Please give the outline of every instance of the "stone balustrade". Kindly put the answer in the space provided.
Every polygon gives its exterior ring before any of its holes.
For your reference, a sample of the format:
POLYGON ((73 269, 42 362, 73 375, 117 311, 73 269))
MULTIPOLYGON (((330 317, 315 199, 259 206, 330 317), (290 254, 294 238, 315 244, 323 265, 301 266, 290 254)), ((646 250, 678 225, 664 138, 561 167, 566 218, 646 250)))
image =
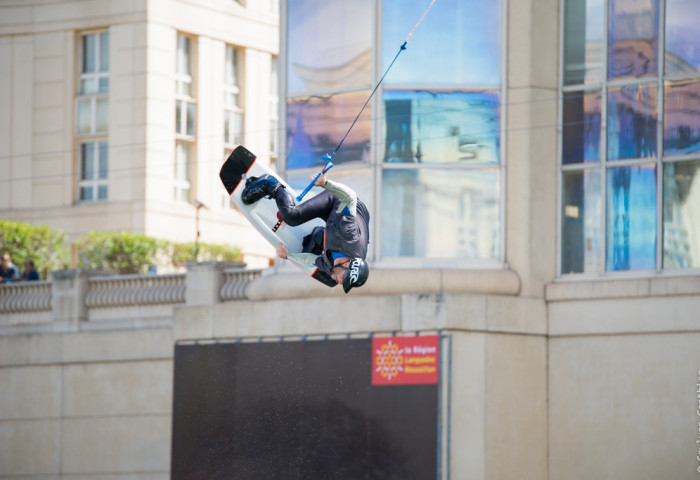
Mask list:
POLYGON ((85 305, 89 308, 101 308, 146 305, 160 305, 185 303, 185 274, 169 274, 167 275, 131 275, 91 278, 88 282, 89 286, 85 301, 85 305))
POLYGON ((248 285, 253 281, 261 276, 262 270, 249 270, 242 268, 233 268, 224 270, 224 280, 219 293, 222 301, 242 300, 247 299, 246 292, 248 285))
POLYGON ((51 314, 57 319, 74 316, 83 320, 87 319, 87 311, 93 309, 106 309, 118 307, 167 306, 201 302, 194 294, 197 289, 204 289, 212 292, 213 301, 234 301, 247 299, 246 292, 248 285, 261 275, 262 270, 246 270, 243 264, 232 262, 211 262, 189 265, 191 272, 160 275, 125 275, 115 276, 103 271, 68 270, 53 272, 53 281, 17 282, 0 284, 0 315, 22 315, 40 312, 51 314))
POLYGON ((0 314, 5 314, 25 312, 39 312, 51 310, 52 292, 52 282, 48 281, 40 281, 36 282, 20 282, 3 284, 0 291, 0 314))

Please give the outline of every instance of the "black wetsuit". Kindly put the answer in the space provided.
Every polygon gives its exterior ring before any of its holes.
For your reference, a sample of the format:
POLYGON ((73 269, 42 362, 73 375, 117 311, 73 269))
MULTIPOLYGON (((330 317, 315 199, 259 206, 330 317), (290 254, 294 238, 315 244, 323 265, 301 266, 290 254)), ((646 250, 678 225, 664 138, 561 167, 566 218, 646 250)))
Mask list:
POLYGON ((304 223, 314 218, 320 218, 326 222, 322 254, 316 258, 315 263, 318 268, 312 276, 319 281, 332 287, 338 284, 330 277, 334 262, 330 252, 339 252, 350 258, 366 258, 369 240, 369 228, 370 214, 365 204, 357 197, 356 202, 356 215, 352 214, 349 208, 344 204, 340 198, 330 191, 326 190, 314 197, 296 206, 293 198, 283 187, 277 193, 275 198, 282 220, 291 226, 296 226, 304 223))

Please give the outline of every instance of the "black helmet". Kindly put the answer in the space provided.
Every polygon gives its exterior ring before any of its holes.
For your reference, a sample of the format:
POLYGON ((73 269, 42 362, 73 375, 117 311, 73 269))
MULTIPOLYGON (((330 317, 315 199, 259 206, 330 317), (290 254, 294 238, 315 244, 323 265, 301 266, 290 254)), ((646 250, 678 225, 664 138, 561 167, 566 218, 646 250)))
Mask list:
POLYGON ((353 258, 350 263, 343 277, 343 288, 345 293, 349 292, 352 287, 359 287, 365 284, 369 274, 369 269, 367 264, 362 258, 353 258))

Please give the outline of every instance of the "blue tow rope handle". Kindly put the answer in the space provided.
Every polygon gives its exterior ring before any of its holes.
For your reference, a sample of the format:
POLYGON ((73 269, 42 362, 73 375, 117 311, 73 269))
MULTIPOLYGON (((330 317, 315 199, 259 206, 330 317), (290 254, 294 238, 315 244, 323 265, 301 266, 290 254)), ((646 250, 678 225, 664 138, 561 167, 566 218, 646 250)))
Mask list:
POLYGON ((323 159, 328 161, 326 165, 322 171, 318 173, 308 186, 304 190, 296 199, 299 203, 303 198, 310 190, 321 175, 325 173, 333 167, 332 157, 327 154, 324 154, 323 159))

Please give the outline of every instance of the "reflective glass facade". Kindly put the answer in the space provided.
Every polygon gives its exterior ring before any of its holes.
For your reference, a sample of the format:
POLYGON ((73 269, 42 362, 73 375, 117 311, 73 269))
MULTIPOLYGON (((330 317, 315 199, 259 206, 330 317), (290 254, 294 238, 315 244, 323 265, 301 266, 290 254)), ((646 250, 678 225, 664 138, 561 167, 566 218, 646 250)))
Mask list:
POLYGON ((285 174, 293 186, 305 186, 309 176, 325 163, 322 155, 334 152, 386 70, 396 60, 376 93, 356 122, 334 158, 334 178, 345 178, 371 208, 373 222, 371 254, 376 259, 416 257, 429 258, 502 261, 502 187, 503 179, 501 107, 502 101, 502 2, 446 0, 437 1, 398 56, 401 47, 430 3, 422 0, 360 0, 349 3, 336 0, 295 0, 287 3, 286 26, 286 124, 285 174))
POLYGON ((700 188, 695 185, 700 154, 700 43, 696 31, 700 16, 700 2, 689 0, 563 0, 563 34, 561 167, 562 173, 561 246, 560 273, 597 273, 636 270, 659 271, 667 269, 698 268, 700 261, 700 238, 694 233, 700 230, 700 188), (590 24, 599 21, 602 29, 590 24))

